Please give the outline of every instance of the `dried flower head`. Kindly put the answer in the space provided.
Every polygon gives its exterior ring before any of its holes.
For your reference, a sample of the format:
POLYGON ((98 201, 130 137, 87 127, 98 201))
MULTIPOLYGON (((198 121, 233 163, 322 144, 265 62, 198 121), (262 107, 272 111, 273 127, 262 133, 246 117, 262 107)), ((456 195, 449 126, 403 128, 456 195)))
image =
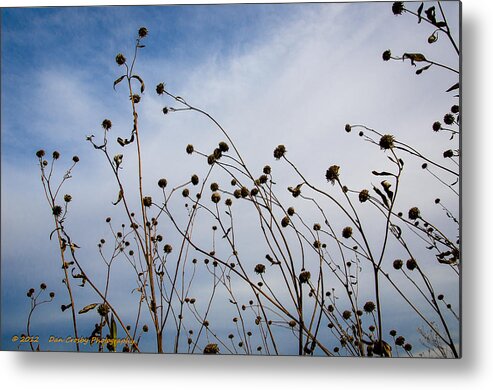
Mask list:
POLYGON ((139 103, 141 99, 140 95, 136 94, 135 94, 129 99, 132 100, 134 104, 135 104, 139 103))
POLYGON ((63 210, 61 206, 57 205, 56 205, 52 208, 52 212, 55 217, 57 217, 61 215, 63 210))
POLYGON ((197 185, 199 182, 199 177, 195 174, 191 176, 191 181, 192 185, 197 185))
POLYGON ((229 207, 233 206, 232 205, 232 200, 229 198, 228 197, 225 201, 225 205, 229 207))
POLYGON ((370 197, 369 192, 367 189, 363 189, 359 194, 359 201, 362 203, 366 202, 370 197))
POLYGON ((265 174, 261 175, 259 178, 259 182, 260 184, 264 184, 267 183, 268 179, 267 175, 265 174))
POLYGON ((445 158, 449 158, 453 157, 454 154, 452 150, 449 149, 449 150, 444 151, 443 153, 443 157, 445 158))
POLYGON ((186 198, 187 197, 189 196, 189 190, 188 188, 184 188, 182 192, 182 196, 186 198))
POLYGON ((351 316, 351 311, 347 310, 345 310, 342 314, 343 318, 346 320, 348 320, 351 316))
POLYGON ((60 155, 61 154, 57 151, 54 151, 52 154, 53 159, 55 160, 59 159, 60 155))
POLYGON ((125 64, 126 60, 125 56, 121 53, 120 53, 116 55, 115 59, 116 63, 120 66, 124 64, 125 64))
POLYGON ((209 343, 211 344, 207 344, 203 351, 203 354, 213 355, 219 353, 219 349, 218 345, 214 343, 209 343))
POLYGON ((409 210, 408 215, 409 219, 414 220, 420 218, 420 211, 418 207, 413 207, 409 210))
POLYGON ((391 58, 391 50, 388 50, 384 51, 382 55, 382 59, 385 61, 389 61, 391 58))
POLYGON ((269 175, 271 172, 271 167, 269 165, 265 165, 267 166, 264 166, 263 171, 264 174, 269 175))
POLYGON ((50 299, 53 299, 55 297, 55 293, 54 292, 50 292, 49 295, 50 299))
POLYGON ((394 260, 393 264, 393 268, 397 270, 400 270, 401 269, 403 265, 403 261, 399 259, 395 259, 397 260, 394 260))
POLYGON ((146 207, 151 207, 152 203, 152 197, 148 196, 143 198, 143 205, 146 207))
POLYGON ((41 159, 45 154, 45 151, 41 149, 42 150, 38 150, 36 153, 36 156, 41 159))
POLYGON ((168 254, 172 252, 172 246, 169 244, 165 244, 163 249, 164 251, 164 253, 168 254))
POLYGON ((353 232, 352 227, 348 226, 344 228, 342 232, 342 236, 347 239, 349 239, 352 235, 353 232))
POLYGON ((287 214, 290 216, 293 216, 295 213, 295 209, 293 207, 289 207, 287 210, 287 214))
POLYGON ((156 87, 156 92, 158 95, 162 95, 163 94, 165 90, 165 86, 163 82, 159 83, 156 87))
POLYGON ((256 265, 254 269, 255 273, 259 274, 263 274, 264 273, 266 268, 264 264, 260 264, 260 263, 256 265))
POLYGON ((412 345, 408 343, 406 343, 403 348, 404 348, 405 351, 410 352, 412 349, 412 345))
POLYGON ((158 186, 163 189, 167 186, 167 180, 164 178, 162 178, 158 180, 158 186))
POLYGON ((67 204, 68 203, 72 200, 72 196, 68 194, 65 194, 64 196, 64 200, 67 204))
POLYGON ((315 223, 313 226, 313 230, 318 231, 321 229, 321 225, 319 223, 315 223))
POLYGON ((351 133, 352 128, 350 124, 346 124, 345 127, 345 131, 349 133, 350 131, 351 133))
POLYGON ((329 168, 326 172, 326 177, 327 181, 334 185, 337 180, 338 182, 339 175, 339 171, 340 167, 336 165, 333 165, 329 167, 329 168))
POLYGON ((394 2, 392 6, 392 11, 394 15, 401 15, 404 10, 405 10, 403 2, 399 2, 394 2))
POLYGON ((363 308, 363 309, 366 313, 370 313, 374 311, 376 308, 375 302, 369 301, 367 302, 366 302, 363 308))
POLYGON ((286 149, 284 145, 278 145, 275 149, 273 153, 274 157, 277 159, 279 159, 283 157, 286 152, 286 149))
POLYGON ((453 105, 451 108, 451 112, 455 114, 459 113, 460 109, 459 105, 453 105))
POLYGON ((442 127, 441 123, 439 121, 435 121, 437 122, 434 122, 432 126, 433 130, 433 131, 438 132, 442 127))
POLYGON ((147 333, 149 329, 147 325, 145 323, 142 328, 143 332, 146 333, 147 333))
POLYGON ((112 122, 108 119, 104 119, 101 125, 105 130, 110 130, 112 126, 112 122))
POLYGON ((148 34, 148 29, 145 27, 141 27, 138 31, 139 38, 145 38, 148 34))
POLYGON ((299 280, 301 284, 308 283, 309 280, 311 276, 311 273, 308 271, 302 271, 299 275, 299 280))
POLYGON ((221 141, 218 146, 220 151, 226 153, 224 152, 228 152, 229 148, 229 145, 225 142, 221 141))
POLYGON ((289 217, 285 216, 286 217, 283 217, 281 221, 281 225, 282 227, 286 227, 289 226, 290 221, 289 217))
POLYGON ((212 192, 211 198, 212 202, 217 204, 220 200, 221 198, 220 193, 216 192, 214 192, 213 194, 212 192))
POLYGON ((445 124, 450 125, 452 125, 454 123, 455 119, 453 114, 448 113, 448 114, 445 115, 443 119, 445 124))
POLYGON ((407 269, 411 271, 412 271, 417 268, 418 265, 415 259, 411 258, 412 259, 407 260, 406 265, 407 269))
POLYGON ((382 136, 379 142, 380 147, 382 150, 386 150, 394 148, 394 140, 395 140, 393 136, 388 134, 382 136))
POLYGON ((209 165, 213 165, 215 163, 216 159, 213 154, 212 154, 208 156, 207 161, 209 165))
POLYGON ((215 148, 213 152, 213 155, 216 160, 219 160, 222 156, 222 152, 219 148, 215 148))
POLYGON ((97 308, 97 310, 98 314, 102 317, 104 317, 109 314, 110 310, 109 306, 106 304, 100 304, 97 308))
POLYGON ((292 320, 288 322, 288 325, 292 328, 294 328, 296 325, 296 321, 294 320, 292 320))
POLYGON ((241 197, 246 198, 249 194, 250 192, 247 187, 243 186, 240 191, 241 193, 241 197))

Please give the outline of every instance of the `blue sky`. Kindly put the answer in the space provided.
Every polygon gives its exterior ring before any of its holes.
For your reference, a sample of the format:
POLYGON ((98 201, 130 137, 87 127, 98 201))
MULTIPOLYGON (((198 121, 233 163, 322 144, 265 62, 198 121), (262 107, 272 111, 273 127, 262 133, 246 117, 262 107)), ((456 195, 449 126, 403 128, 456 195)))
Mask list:
MULTIPOLYGON (((126 137, 130 129, 128 99, 123 90, 114 92, 111 85, 121 72, 114 62, 115 53, 122 52, 130 58, 135 32, 143 25, 150 31, 138 60, 137 71, 145 79, 148 90, 143 96, 141 119, 145 147, 144 167, 151 167, 144 183, 150 191, 157 179, 163 176, 177 183, 197 170, 201 178, 204 170, 183 153, 185 144, 192 143, 202 150, 208 150, 221 139, 209 124, 197 117, 177 115, 163 118, 160 108, 171 103, 153 94, 154 86, 164 80, 169 89, 213 113, 232 133, 256 172, 266 163, 274 165, 272 150, 279 143, 285 143, 291 156, 312 180, 323 185, 325 165, 337 162, 351 172, 349 179, 356 186, 371 182, 371 172, 355 169, 369 161, 384 165, 384 157, 353 137, 350 143, 343 130, 345 123, 364 123, 385 132, 395 132, 430 153, 437 153, 430 125, 449 109, 452 100, 442 92, 455 82, 455 77, 433 69, 418 77, 407 63, 383 63, 381 53, 390 47, 394 52, 419 51, 457 67, 457 61, 443 37, 434 47, 425 43, 430 31, 408 16, 393 17, 389 3, 369 4, 315 4, 188 6, 23 8, 2 9, 2 340, 6 349, 9 337, 24 320, 27 308, 26 290, 44 280, 63 297, 64 291, 58 286, 61 275, 49 262, 56 252, 56 246, 48 240, 50 213, 44 203, 34 153, 39 148, 60 150, 64 157, 76 154, 81 157, 80 167, 66 189, 74 195, 72 230, 82 244, 81 252, 90 258, 98 239, 108 234, 102 221, 108 213, 116 213, 109 204, 115 197, 115 185, 101 158, 84 140, 86 135, 99 133, 101 121, 108 116, 114 123, 113 135, 126 137)), ((437 187, 431 179, 423 183, 416 173, 417 166, 412 166, 407 185, 433 189, 427 194, 422 194, 427 213, 440 218, 433 204, 424 201, 439 194, 454 211, 458 210, 457 200, 437 187)), ((59 311, 46 308, 49 318, 38 317, 38 327, 45 333, 66 331, 59 311)), ((437 276, 437 283, 458 302, 457 285, 446 276, 437 276)), ((446 6, 451 25, 457 26, 458 13, 455 2, 446 6)), ((279 181, 290 184, 291 172, 278 168, 279 181)), ((403 210, 413 203, 416 193, 402 196, 403 210)), ((97 274, 100 264, 88 261, 87 268, 97 274)), ((248 221, 244 237, 249 237, 248 221)))

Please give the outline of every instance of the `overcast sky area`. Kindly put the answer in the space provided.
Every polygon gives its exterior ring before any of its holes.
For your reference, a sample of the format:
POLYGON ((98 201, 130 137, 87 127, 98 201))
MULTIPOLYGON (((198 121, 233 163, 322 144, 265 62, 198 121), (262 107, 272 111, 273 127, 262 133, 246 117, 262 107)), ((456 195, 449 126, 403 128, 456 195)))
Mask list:
MULTIPOLYGON (((458 138, 449 141, 449 133, 432 131, 432 123, 442 118, 458 100, 445 90, 457 82, 457 74, 434 67, 417 76, 409 61, 382 61, 382 52, 390 48, 395 55, 417 52, 458 70, 459 58, 444 35, 433 46, 426 42, 434 28, 410 15, 393 16, 390 3, 114 7, 16 8, 2 9, 1 158, 1 335, 2 349, 17 349, 10 337, 24 333, 30 304, 25 291, 44 282, 56 295, 54 302, 40 307, 34 314, 32 332, 45 339, 51 335, 65 336, 71 332, 69 311, 62 313, 59 306, 68 302, 56 242, 49 239, 53 220, 43 192, 35 152, 40 149, 62 153, 54 174, 60 178, 76 154, 81 160, 61 192, 73 195, 66 227, 80 248, 78 257, 97 285, 104 285, 105 269, 96 249, 99 238, 112 239, 104 218, 110 216, 119 223, 125 222, 120 205, 113 206, 119 190, 106 159, 85 140, 89 134, 101 140, 103 118, 112 120, 110 155, 124 153, 124 175, 135 210, 139 210, 136 188, 136 157, 131 145, 123 149, 113 141, 118 137, 128 138, 132 129, 132 112, 124 82, 113 91, 113 81, 123 74, 114 57, 120 52, 130 59, 138 29, 144 25, 149 31, 134 68, 148 86, 138 106, 143 155, 144 192, 159 200, 158 178, 165 177, 173 188, 187 182, 193 173, 203 179, 209 167, 203 157, 185 154, 187 143, 209 155, 224 137, 206 117, 190 112, 162 113, 163 106, 179 106, 168 98, 156 95, 154 86, 163 81, 169 91, 213 115, 229 133, 253 175, 260 175, 265 164, 272 166, 276 190, 284 204, 302 212, 308 225, 323 222, 317 210, 306 201, 294 199, 286 189, 302 181, 284 161, 275 161, 272 150, 279 144, 285 144, 288 157, 311 183, 341 199, 338 189, 325 181, 327 167, 339 164, 341 183, 357 191, 382 181, 370 172, 394 169, 384 151, 358 137, 358 129, 345 133, 345 123, 365 125, 415 147, 425 155, 456 171, 456 165, 442 156, 444 150, 458 148, 458 138)), ((422 161, 401 154, 406 163, 396 210, 405 213, 414 205, 449 237, 456 238, 457 228, 434 201, 437 197, 458 219, 459 201, 455 194, 421 169, 422 161)), ((268 253, 259 231, 258 219, 247 201, 234 200, 239 249, 255 281, 254 267, 268 253)), ((406 236, 424 262, 437 294, 443 293, 455 311, 459 311, 459 282, 455 273, 441 265, 408 228, 406 236)), ((397 328, 420 351, 417 329, 423 324, 391 287, 383 286, 384 315, 394 318, 384 331, 397 328)), ((138 302, 134 275, 123 260, 115 265, 110 297, 122 316, 133 320, 138 302)), ((353 196, 368 230, 371 245, 380 248, 386 221, 367 204, 361 204, 353 196)), ((233 329, 227 295, 222 290, 210 318, 223 336, 233 329)), ((192 292, 200 300, 210 294, 212 280, 201 258, 192 292)), ((444 2, 445 13, 455 39, 459 36, 459 2, 444 2)), ((212 221, 205 215, 194 236, 210 251, 212 221)), ((408 256, 392 239, 382 267, 392 273, 392 260, 408 256)), ((361 303, 374 299, 370 275, 363 271, 360 289, 361 303)), ((337 233, 348 224, 335 208, 327 203, 327 213, 337 233)), ((77 288, 77 310, 99 299, 86 288, 77 288)), ((282 354, 297 353, 291 333, 281 328, 282 354)), ((163 220, 162 232, 167 242, 179 245, 179 233, 163 220)), ((172 206, 181 226, 185 223, 185 200, 178 195, 172 206)), ((80 320, 81 333, 89 334, 97 317, 95 311, 80 320)), ((253 299, 251 290, 238 282, 238 301, 253 299)), ((214 177, 224 189, 232 190, 228 179, 217 170, 214 177)), ((417 301, 421 300, 408 281, 395 277, 417 301)), ((142 339, 144 351, 155 351, 151 334, 142 339)), ((450 320, 452 337, 459 343, 459 323, 450 320)), ((43 344, 45 348, 73 350, 73 346, 43 344)), ((281 280, 271 279, 272 287, 281 290, 281 280)), ((453 176, 440 176, 450 184, 453 176)), ((420 3, 408 3, 413 11, 420 3)), ((188 185, 193 195, 198 188, 188 185)), ((211 196, 207 187, 204 199, 211 196)))

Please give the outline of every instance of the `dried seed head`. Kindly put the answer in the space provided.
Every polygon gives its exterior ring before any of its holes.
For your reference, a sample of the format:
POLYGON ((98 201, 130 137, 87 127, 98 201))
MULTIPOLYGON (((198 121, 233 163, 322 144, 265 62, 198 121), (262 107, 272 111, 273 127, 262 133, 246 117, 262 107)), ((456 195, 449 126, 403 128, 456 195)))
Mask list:
POLYGON ((216 159, 213 154, 212 154, 208 156, 207 161, 209 165, 213 165, 215 163, 216 159))
POLYGON ((43 290, 45 290, 47 287, 45 283, 41 283, 40 285, 40 289, 43 290))
POLYGON ((259 274, 263 274, 264 273, 266 268, 264 264, 260 264, 260 263, 256 265, 254 269, 255 273, 259 274))
POLYGON ((165 90, 165 86, 163 82, 159 83, 156 87, 156 92, 158 95, 162 95, 163 94, 165 90))
POLYGON ((284 145, 278 145, 275 149, 273 153, 274 157, 277 159, 279 159, 283 157, 286 152, 286 149, 284 145))
POLYGON ((149 329, 147 325, 144 324, 142 328, 143 332, 146 333, 147 333, 149 329))
POLYGON ((229 145, 225 142, 221 141, 218 146, 220 151, 226 153, 224 152, 228 152, 229 148, 229 145))
POLYGON ((213 154, 214 158, 217 160, 219 160, 222 156, 222 152, 219 148, 215 148, 217 149, 214 149, 213 154))
POLYGON ((54 151, 52 155, 53 159, 55 160, 59 159, 60 155, 61 154, 57 151, 54 151))
POLYGON ((250 195, 253 197, 257 196, 259 192, 260 191, 256 188, 252 188, 250 192, 250 195))
POLYGON ((443 157, 445 158, 449 158, 453 157, 454 154, 452 150, 449 149, 449 150, 444 151, 443 153, 443 157))
POLYGON ((282 218, 281 223, 282 227, 286 227, 289 226, 290 221, 289 217, 286 216, 282 218))
POLYGON ((401 15, 404 10, 405 10, 403 2, 399 2, 394 2, 392 6, 392 11, 394 15, 401 15))
POLYGON ((36 152, 36 156, 41 159, 45 154, 45 151, 41 149, 36 152))
POLYGON ((148 35, 148 31, 146 27, 141 27, 138 31, 139 38, 144 38, 148 35))
POLYGON ((110 130, 112 126, 112 122, 108 119, 104 119, 101 125, 105 130, 110 130))
POLYGON ((199 178, 195 173, 193 176, 192 174, 191 181, 192 185, 197 185, 199 182, 199 178))
POLYGON ((220 200, 221 198, 220 193, 216 192, 214 192, 213 194, 212 192, 211 198, 212 202, 217 204, 220 200))
POLYGON ((295 213, 295 209, 293 207, 289 207, 287 210, 287 214, 290 216, 293 216, 295 213))
POLYGON ((370 197, 369 192, 367 189, 363 189, 359 194, 359 201, 362 203, 366 202, 370 197))
POLYGON ((63 210, 61 206, 57 205, 56 205, 52 208, 52 212, 55 217, 57 217, 61 215, 63 210))
POLYGON ((453 105, 451 108, 451 112, 455 114, 459 113, 460 109, 459 105, 453 105))
POLYGON ((109 314, 110 310, 109 306, 106 304, 100 304, 97 309, 98 314, 102 317, 104 317, 109 314))
POLYGON ((405 342, 405 338, 402 336, 398 336, 395 341, 395 344, 399 346, 405 345, 404 344, 405 342))
POLYGON ((50 292, 49 295, 49 296, 52 300, 55 296, 55 293, 54 292, 50 292))
POLYGON ((313 230, 318 231, 321 229, 321 225, 319 223, 315 223, 313 226, 313 230))
POLYGON ((182 196, 186 198, 187 197, 189 196, 189 190, 188 188, 184 188, 182 192, 182 196))
POLYGON ((417 268, 418 265, 415 259, 411 258, 412 259, 407 260, 406 265, 407 269, 411 271, 412 271, 417 268))
POLYGON ((172 252, 172 246, 169 244, 165 244, 163 249, 164 251, 164 253, 168 254, 172 252))
POLYGON ((349 239, 352 235, 352 227, 348 227, 350 226, 346 227, 345 227, 342 232, 342 236, 347 239, 349 239))
POLYGON ((399 259, 395 259, 397 260, 394 260, 393 264, 393 268, 397 270, 400 270, 401 269, 403 265, 403 261, 399 259))
POLYGON ((143 205, 146 207, 151 207, 152 203, 152 198, 149 196, 143 198, 143 205))
POLYGON ((267 175, 265 174, 264 174, 260 176, 259 179, 258 178, 260 184, 264 184, 267 183, 268 179, 267 175))
POLYGON ((366 302, 363 308, 363 309, 366 313, 370 313, 374 311, 376 308, 375 302, 369 301, 367 302, 366 302))
POLYGON ((72 200, 72 196, 68 194, 65 194, 64 196, 64 200, 67 204, 68 203, 72 200))
POLYGON ((412 349, 412 345, 408 343, 407 342, 404 346, 405 351, 410 352, 412 349))
POLYGON ((389 61, 391 58, 391 51, 389 50, 385 50, 387 51, 384 51, 382 55, 382 59, 385 61, 389 61))
POLYGON ((249 194, 250 192, 247 187, 243 186, 241 189, 241 197, 246 198, 249 194))
POLYGON ((232 200, 229 198, 228 197, 225 201, 225 205, 229 207, 233 206, 232 205, 232 200))
POLYGON ((158 180, 158 186, 163 189, 167 186, 167 180, 164 178, 162 178, 158 180))
POLYGON ((382 136, 379 142, 380 147, 382 150, 386 150, 394 148, 394 140, 395 140, 393 136, 388 134, 382 136))
POLYGON ((389 334, 391 335, 389 336, 395 337, 397 333, 396 330, 390 330, 389 334))
POLYGON ((338 182, 339 175, 339 171, 340 167, 336 165, 333 165, 329 167, 329 168, 326 172, 326 177, 327 181, 334 185, 337 180, 338 182))
POLYGON ((115 60, 118 65, 121 66, 124 64, 125 64, 126 60, 125 56, 121 53, 120 53, 116 55, 115 60))
POLYGON ((420 218, 420 211, 418 207, 413 207, 409 210, 408 215, 409 219, 414 220, 420 218))
POLYGON ((350 133, 352 128, 350 124, 346 124, 345 127, 345 131, 349 133, 349 131, 350 133))
POLYGON ((321 242, 319 240, 315 240, 313 243, 313 245, 315 249, 319 249, 321 246, 321 242))
POLYGON ((445 115, 443 119, 445 124, 450 125, 452 125, 454 123, 455 119, 453 115, 449 113, 445 115))
POLYGON ((217 344, 213 343, 209 344, 207 344, 203 351, 203 354, 211 355, 218 354, 219 352, 219 348, 217 344))
POLYGON ((234 197, 238 199, 241 198, 241 191, 240 189, 236 189, 233 193, 234 197))
POLYGON ((442 127, 440 122, 439 121, 435 121, 437 122, 434 122, 432 126, 433 130, 433 131, 438 132, 442 127))
POLYGON ((299 275, 299 280, 301 284, 303 284, 308 283, 309 279, 310 279, 311 275, 309 271, 302 271, 299 275))
POLYGON ((343 318, 346 320, 348 320, 351 316, 351 312, 349 310, 345 310, 342 314, 343 318))
POLYGON ((288 325, 292 328, 294 328, 296 325, 296 321, 294 320, 290 320, 292 321, 289 321, 288 325))
POLYGON ((214 182, 212 183, 211 183, 210 187, 211 191, 216 191, 220 188, 219 187, 218 183, 214 182))
POLYGON ((132 100, 134 104, 135 104, 139 103, 141 99, 140 95, 136 94, 135 94, 129 99, 132 100))

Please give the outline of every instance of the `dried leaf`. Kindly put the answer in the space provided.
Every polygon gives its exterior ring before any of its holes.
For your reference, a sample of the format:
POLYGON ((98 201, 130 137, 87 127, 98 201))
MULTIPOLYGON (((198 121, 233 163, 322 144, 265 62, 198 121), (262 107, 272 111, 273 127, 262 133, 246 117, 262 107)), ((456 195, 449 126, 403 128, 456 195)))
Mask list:
POLYGON ((385 171, 380 172, 374 171, 372 171, 372 174, 376 176, 394 176, 393 174, 385 171))
POLYGON ((446 92, 450 92, 459 88, 460 84, 459 82, 455 84, 449 88, 446 92))
POLYGON ((118 196, 118 198, 116 202, 112 202, 113 205, 116 205, 122 200, 123 196, 123 190, 120 190, 118 196))
POLYGON ((86 306, 77 313, 79 314, 83 314, 88 312, 92 310, 98 306, 98 303, 93 303, 86 306))
POLYGON ((417 11, 418 17, 418 24, 421 23, 422 18, 421 15, 421 14, 423 10, 424 4, 423 1, 417 11))
POLYGON ((130 78, 134 78, 136 79, 141 83, 141 87, 140 92, 143 93, 145 89, 145 85, 143 80, 140 76, 136 75, 134 75, 130 78))
POLYGON ((432 65, 433 64, 430 64, 426 66, 417 70, 416 73, 418 75, 419 75, 424 71, 428 70, 432 65))
POLYGON ((125 77, 125 75, 122 76, 115 80, 113 84, 113 88, 115 89, 116 85, 122 81, 125 77))

